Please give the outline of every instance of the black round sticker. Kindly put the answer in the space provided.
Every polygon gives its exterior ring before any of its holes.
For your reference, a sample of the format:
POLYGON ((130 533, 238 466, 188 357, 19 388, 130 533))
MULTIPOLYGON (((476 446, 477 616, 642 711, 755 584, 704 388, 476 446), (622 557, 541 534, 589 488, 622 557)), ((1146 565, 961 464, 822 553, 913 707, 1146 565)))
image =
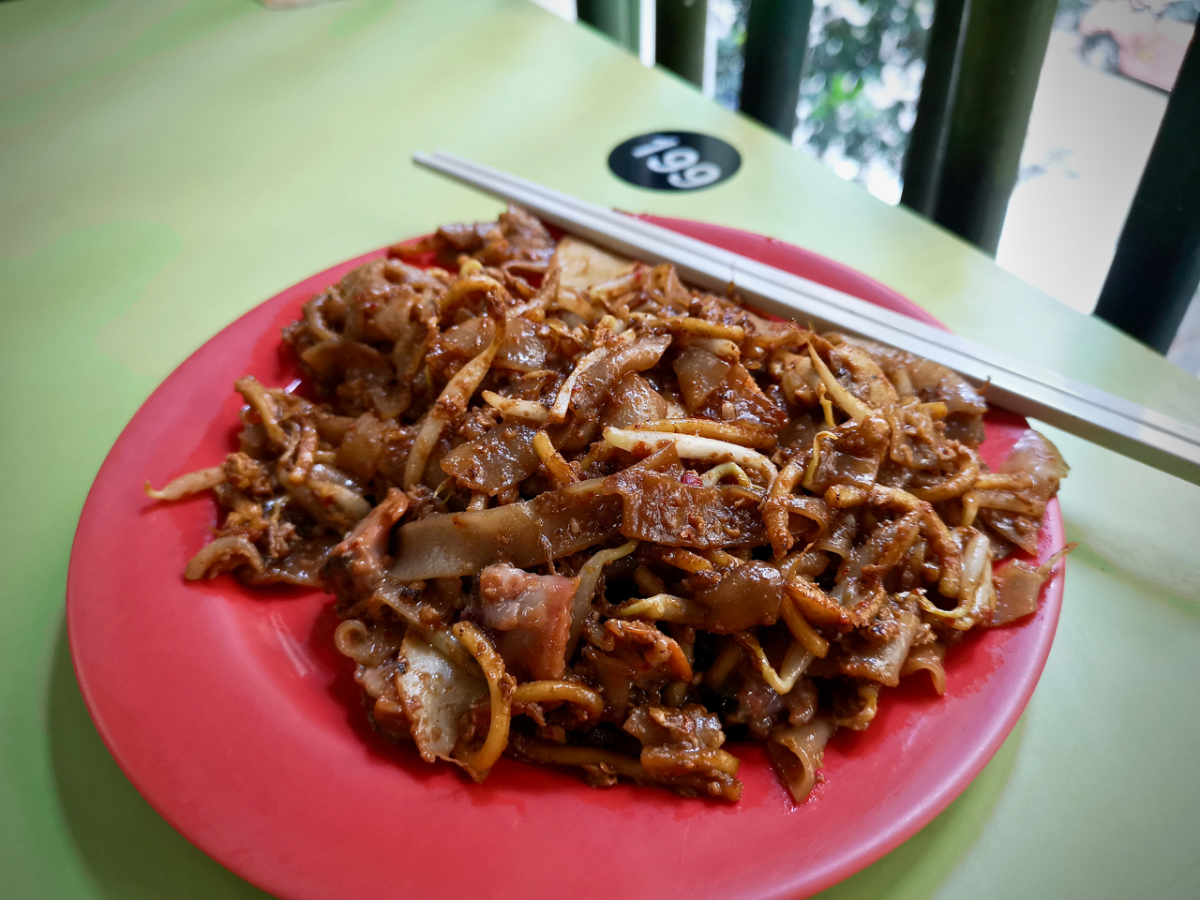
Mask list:
POLYGON ((613 150, 608 159, 608 165, 618 177, 637 186, 656 190, 677 191, 695 190, 721 183, 737 172, 741 162, 740 154, 734 147, 722 140, 708 135, 689 132, 665 131, 637 136, 622 143, 613 150))

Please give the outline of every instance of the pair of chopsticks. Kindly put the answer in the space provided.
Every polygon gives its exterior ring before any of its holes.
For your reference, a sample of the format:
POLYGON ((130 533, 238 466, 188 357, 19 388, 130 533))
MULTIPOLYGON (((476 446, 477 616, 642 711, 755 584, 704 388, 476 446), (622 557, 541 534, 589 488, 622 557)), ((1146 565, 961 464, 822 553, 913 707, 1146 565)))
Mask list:
POLYGON ((1200 427, 1171 418, 1151 409, 946 332, 929 325, 751 259, 471 161, 442 152, 414 154, 414 162, 523 207, 548 222, 600 246, 652 264, 672 263, 684 281, 722 295, 732 283, 743 300, 765 311, 825 330, 838 330, 899 348, 953 369, 977 386, 987 385, 986 399, 997 407, 1037 419, 1193 483, 1200 484, 1200 427))

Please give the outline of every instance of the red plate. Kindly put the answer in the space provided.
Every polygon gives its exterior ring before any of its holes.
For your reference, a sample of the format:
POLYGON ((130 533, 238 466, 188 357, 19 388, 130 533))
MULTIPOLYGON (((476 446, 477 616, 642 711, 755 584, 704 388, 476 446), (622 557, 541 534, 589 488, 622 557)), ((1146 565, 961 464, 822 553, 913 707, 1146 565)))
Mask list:
MULTIPOLYGON (((939 699, 920 673, 880 697, 880 714, 864 734, 839 733, 828 747, 823 785, 800 807, 789 801, 757 745, 738 746, 746 790, 738 805, 682 799, 667 791, 623 785, 605 791, 585 787, 576 774, 501 761, 483 786, 474 785, 449 765, 424 765, 411 748, 391 745, 370 731, 350 666, 332 650, 333 617, 322 594, 298 591, 250 592, 227 578, 189 585, 181 577, 185 563, 204 543, 216 516, 210 497, 154 505, 141 492, 146 479, 159 486, 182 472, 218 462, 232 445, 240 399, 230 387, 245 372, 274 385, 289 383, 296 372, 280 349, 279 328, 297 316, 302 301, 382 250, 331 268, 281 293, 234 322, 191 356, 146 401, 111 450, 87 499, 76 535, 67 585, 67 619, 71 649, 83 696, 105 743, 141 794, 183 835, 226 867, 275 894, 296 898, 389 897, 714 897, 806 896, 841 880, 888 852, 931 820, 979 773, 1012 728, 1032 693, 1047 657, 1060 611, 1062 575, 1046 584, 1039 613, 1025 624, 971 635, 947 660, 947 694, 939 699)), ((929 315, 888 288, 817 255, 742 231, 660 219, 662 224, 931 322, 929 315)), ((1024 429, 1023 419, 992 413, 982 455, 995 466, 1024 429)), ((1062 523, 1057 503, 1049 504, 1039 559, 1063 545, 1062 523)))

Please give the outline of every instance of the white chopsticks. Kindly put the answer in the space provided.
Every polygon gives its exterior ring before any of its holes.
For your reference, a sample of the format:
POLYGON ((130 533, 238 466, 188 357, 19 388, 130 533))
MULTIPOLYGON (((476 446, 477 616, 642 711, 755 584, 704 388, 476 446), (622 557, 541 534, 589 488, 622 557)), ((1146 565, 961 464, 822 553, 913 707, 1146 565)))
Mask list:
POLYGON ((653 264, 665 262, 675 265, 682 279, 699 287, 723 294, 731 282, 747 303, 787 318, 794 318, 820 329, 835 329, 891 345, 945 365, 978 385, 988 383, 987 400, 996 406, 1037 419, 1196 484, 1200 484, 1200 426, 1182 422, 1148 408, 943 331, 913 319, 748 258, 474 162, 441 152, 414 154, 414 162, 530 210, 544 220, 606 248, 653 264))

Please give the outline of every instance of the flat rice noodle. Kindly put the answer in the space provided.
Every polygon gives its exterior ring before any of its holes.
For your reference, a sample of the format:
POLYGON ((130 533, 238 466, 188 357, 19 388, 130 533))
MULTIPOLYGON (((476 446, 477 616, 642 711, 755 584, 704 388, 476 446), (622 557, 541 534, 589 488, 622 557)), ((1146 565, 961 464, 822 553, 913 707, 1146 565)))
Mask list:
MULTIPOLYGON (((435 318, 430 314, 431 322, 420 318, 413 318, 395 340, 390 359, 398 378, 405 379, 414 377, 424 361, 428 341, 435 331, 435 318)), ((420 307, 412 306, 409 311, 419 311, 420 307)))
MULTIPOLYGON (((785 398, 806 407, 811 407, 818 402, 818 385, 822 384, 820 375, 813 366, 811 358, 807 353, 803 355, 779 349, 772 357, 771 372, 776 373, 785 398)), ((794 425, 797 420, 793 419, 788 425, 794 425)))
POLYGON ((731 634, 759 625, 772 625, 779 617, 783 594, 783 577, 778 569, 763 562, 752 560, 747 562, 721 570, 717 582, 702 586, 694 592, 694 601, 704 607, 704 630, 721 634, 731 634))
POLYGON ((759 509, 760 496, 737 485, 723 485, 711 487, 685 485, 675 476, 636 466, 605 479, 605 492, 618 495, 622 505, 621 534, 626 537, 676 547, 715 549, 734 546, 754 546, 767 542, 766 531, 759 509))
POLYGON ((838 334, 826 336, 833 345, 843 344, 863 349, 871 356, 893 383, 904 382, 897 374, 902 369, 913 392, 924 402, 944 402, 949 413, 968 413, 980 417, 987 411, 987 404, 982 395, 959 374, 944 366, 907 352, 863 339, 838 334))
POLYGON ((495 322, 489 317, 482 315, 467 320, 448 329, 434 340, 425 357, 425 362, 436 378, 446 380, 450 378, 468 362, 476 357, 492 344, 496 328, 495 322))
POLYGON ((827 430, 823 421, 817 421, 807 415, 802 415, 793 419, 782 429, 777 432, 777 446, 785 448, 800 448, 807 449, 811 448, 815 437, 819 432, 827 430))
POLYGON ((946 677, 944 667, 944 660, 946 648, 944 644, 934 641, 911 649, 901 671, 901 676, 906 677, 919 671, 925 671, 929 672, 935 692, 940 696, 945 693, 946 685, 946 677))
POLYGON ((946 437, 977 448, 984 438, 982 417, 987 410, 987 404, 981 393, 957 373, 941 365, 909 353, 865 340, 838 335, 827 335, 830 342, 835 344, 846 344, 864 349, 876 361, 903 398, 916 395, 922 402, 945 402, 948 414, 944 420, 946 437))
POLYGON ((383 452, 383 441, 386 429, 383 423, 374 414, 366 413, 356 419, 345 435, 337 450, 335 462, 339 468, 365 483, 370 482, 377 471, 383 452))
POLYGON ((640 301, 637 305, 640 310, 659 315, 666 314, 683 314, 690 306, 691 296, 689 292, 680 282, 673 266, 666 263, 662 263, 650 269, 645 275, 640 301))
MULTIPOLYGON (((943 474, 944 464, 938 450, 945 450, 943 442, 939 441, 929 412, 910 402, 910 405, 893 407, 885 413, 892 423, 892 434, 889 459, 901 465, 890 470, 896 481, 907 482, 915 474, 912 469, 923 470, 927 473, 943 474)), ((959 455, 968 464, 974 461, 968 450, 959 455)), ((926 486, 932 486, 926 478, 926 486)))
POLYGON ((380 339, 398 341, 406 337, 414 324, 419 325, 418 330, 423 338, 424 332, 424 323, 419 320, 422 303, 421 298, 409 288, 404 288, 387 301, 371 319, 372 326, 378 333, 380 339))
POLYGON ((339 444, 344 440, 346 435, 358 420, 354 417, 328 414, 318 409, 314 416, 315 426, 321 439, 335 445, 339 444))
POLYGON ((994 569, 993 582, 997 597, 996 606, 990 622, 991 626, 1000 626, 1032 614, 1037 611, 1041 588, 1048 577, 1048 573, 1019 560, 1010 560, 994 569))
POLYGON ((977 449, 983 442, 986 436, 982 416, 971 412, 951 412, 942 421, 944 425, 944 434, 947 439, 957 441, 972 449, 977 449))
POLYGON ((386 259, 376 259, 368 262, 352 270, 342 278, 337 287, 346 302, 360 304, 375 302, 385 299, 395 290, 396 285, 385 275, 394 262, 386 259))
POLYGON ((800 578, 787 583, 787 591, 798 609, 812 625, 833 627, 843 632, 867 626, 886 602, 887 593, 881 584, 873 580, 854 579, 839 581, 828 594, 815 584, 800 578))
POLYGON ((684 469, 675 444, 669 444, 627 469, 615 474, 612 478, 627 477, 633 478, 642 472, 651 472, 670 476, 678 480, 683 477, 684 469))
POLYGON ((488 687, 483 679, 463 668, 428 643, 409 632, 401 644, 400 657, 405 663, 404 671, 396 677, 396 685, 404 711, 410 723, 411 734, 423 759, 429 763, 439 759, 454 761, 450 756, 461 734, 460 723, 475 703, 488 695, 488 687))
POLYGON ((599 409, 607 400, 614 387, 629 373, 645 371, 656 365, 671 342, 670 336, 656 335, 640 338, 632 343, 618 347, 578 375, 572 394, 571 402, 577 418, 586 421, 595 421, 599 409))
POLYGON ((393 367, 379 351, 368 345, 339 337, 318 343, 302 352, 301 358, 321 382, 330 383, 363 379, 382 383, 392 379, 393 367))
POLYGON ((690 412, 701 408, 712 394, 724 381, 728 375, 732 365, 707 350, 694 346, 688 346, 677 355, 672 365, 677 377, 681 393, 690 412))
POLYGON ((891 687, 896 687, 920 622, 919 615, 908 610, 899 610, 896 614, 899 630, 898 634, 888 642, 875 646, 863 642, 850 652, 842 656, 839 663, 840 671, 846 675, 867 679, 891 687))
POLYGON ((978 521, 984 523, 1004 540, 1016 545, 1030 554, 1037 553, 1037 538, 1040 531, 1040 520, 1034 519, 1014 513, 994 510, 979 510, 978 521))
POLYGON ((535 325, 526 319, 520 318, 511 318, 508 323, 504 339, 494 359, 493 366, 523 372, 531 372, 545 368, 547 351, 542 341, 537 337, 535 325))
POLYGON ((828 595, 851 611, 856 620, 856 627, 864 627, 875 617, 888 597, 881 583, 879 573, 874 570, 887 554, 889 545, 896 539, 899 523, 881 523, 873 530, 865 543, 853 551, 851 556, 845 559, 839 569, 836 582, 828 595))
POLYGON ((827 719, 821 718, 803 725, 781 728, 772 733, 766 745, 768 754, 777 773, 797 803, 803 801, 811 791, 816 782, 817 773, 822 764, 825 745, 836 729, 835 725, 827 719))
POLYGON ((399 531, 399 553, 389 575, 400 582, 476 575, 491 563, 506 562, 525 569, 577 552, 617 536, 621 519, 621 500, 603 493, 603 479, 592 479, 558 491, 545 492, 534 499, 480 511, 435 515, 405 524, 399 531))
MULTIPOLYGON (((1067 476, 1069 469, 1055 445, 1038 432, 1029 429, 1017 442, 999 470, 1001 474, 1025 475, 1031 479, 1031 485, 1013 495, 1041 507, 1057 492, 1061 479, 1067 476)), ((979 518, 1003 537, 1032 555, 1036 554, 1038 537, 1042 518, 984 508, 979 511, 979 518)))
POLYGON ((565 236, 558 243, 552 263, 560 269, 560 284, 565 288, 581 290, 631 272, 635 264, 627 258, 618 256, 572 236, 565 236))
POLYGON ((877 410, 895 403, 898 399, 897 392, 875 359, 863 349, 848 344, 832 347, 830 356, 835 368, 835 374, 840 374, 837 370, 843 370, 848 374, 852 384, 850 392, 873 409, 877 410))
POLYGON ((821 495, 832 485, 855 485, 868 489, 874 485, 882 462, 890 444, 890 428, 884 418, 871 416, 860 422, 849 421, 839 426, 832 441, 825 439, 821 444, 818 465, 812 481, 814 494, 821 495))
POLYGON ((636 373, 629 373, 616 384, 608 401, 607 407, 601 418, 601 427, 626 428, 665 418, 667 410, 667 401, 652 388, 646 380, 636 373))
POLYGON ((443 332, 436 341, 435 349, 469 358, 476 356, 492 341, 495 333, 495 322, 488 316, 480 315, 453 326, 443 332))
POLYGON ((1056 493, 1060 482, 1068 473, 1069 469, 1055 445, 1044 436, 1030 428, 1017 441, 999 471, 1003 474, 1023 474, 1031 479, 1032 485, 1023 495, 1027 494, 1043 503, 1056 493))
POLYGON ((845 559, 849 557, 852 551, 853 542, 858 530, 860 511, 856 509, 835 510, 831 523, 827 531, 817 542, 813 548, 817 550, 835 554, 845 559))
POLYGON ((734 363, 719 386, 711 392, 704 403, 692 411, 696 416, 734 423, 744 423, 774 431, 781 429, 788 422, 788 414, 785 408, 765 393, 746 369, 739 363, 734 363))
POLYGON ((461 445, 445 455, 440 462, 442 470, 456 479, 460 486, 493 496, 506 487, 517 484, 532 475, 538 468, 539 460, 532 443, 537 429, 508 421, 494 427, 479 438, 461 445))
POLYGON ((625 558, 637 548, 636 542, 628 542, 619 546, 598 551, 591 556, 581 569, 579 575, 579 584, 572 602, 572 620, 566 654, 567 658, 571 657, 583 631, 584 625, 592 609, 592 602, 603 574, 604 566, 625 558))
POLYGON ((344 324, 342 331, 347 339, 357 341, 373 341, 390 339, 387 330, 377 320, 381 313, 395 302, 403 303, 405 298, 401 294, 412 294, 412 290, 397 283, 409 280, 408 272, 413 268, 391 260, 382 259, 369 262, 346 274, 336 289, 344 305, 344 324))
POLYGON ((848 569, 849 577, 857 578, 864 574, 881 579, 896 566, 900 564, 918 536, 920 524, 919 513, 913 512, 891 522, 879 522, 871 532, 863 546, 857 551, 855 560, 848 569))

